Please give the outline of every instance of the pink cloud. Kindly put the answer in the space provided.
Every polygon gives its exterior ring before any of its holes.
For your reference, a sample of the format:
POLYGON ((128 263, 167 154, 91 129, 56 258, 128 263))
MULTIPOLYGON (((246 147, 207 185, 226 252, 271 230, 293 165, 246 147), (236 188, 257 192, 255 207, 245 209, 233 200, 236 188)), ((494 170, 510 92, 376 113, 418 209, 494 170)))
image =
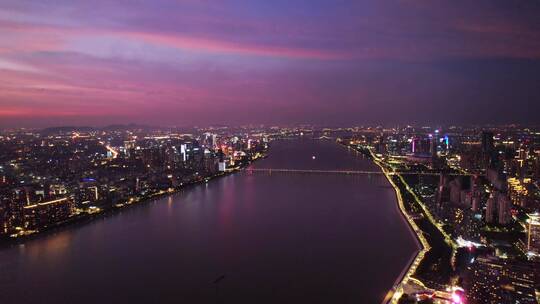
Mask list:
POLYGON ((219 39, 201 38, 175 33, 158 33, 109 29, 72 28, 11 22, 0 20, 0 32, 20 33, 9 41, 9 46, 0 44, 0 52, 13 51, 61 51, 67 41, 74 38, 111 36, 122 39, 129 39, 151 44, 187 50, 199 51, 211 53, 244 55, 301 59, 335 60, 351 58, 351 54, 328 50, 291 47, 280 47, 262 44, 240 43, 219 39))
POLYGON ((302 59, 302 58, 311 59, 331 60, 340 59, 348 59, 352 55, 344 53, 332 51, 287 47, 278 47, 267 45, 257 45, 245 43, 237 43, 221 40, 198 38, 180 35, 170 35, 139 32, 112 32, 113 34, 121 37, 125 37, 149 43, 184 49, 224 54, 223 53, 233 54, 278 57, 302 59))
POLYGON ((11 107, 9 108, 0 108, 0 117, 6 118, 29 117, 64 117, 75 116, 78 114, 71 111, 60 110, 56 109, 38 109, 34 107, 11 107))

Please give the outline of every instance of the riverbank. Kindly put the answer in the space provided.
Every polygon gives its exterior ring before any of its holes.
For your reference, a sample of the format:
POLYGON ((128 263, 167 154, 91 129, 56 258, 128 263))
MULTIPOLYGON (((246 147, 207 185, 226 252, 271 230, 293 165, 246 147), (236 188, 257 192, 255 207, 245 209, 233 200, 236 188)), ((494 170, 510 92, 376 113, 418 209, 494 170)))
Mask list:
MULTIPOLYGON (((432 216, 406 181, 403 176, 394 172, 384 161, 379 158, 369 149, 352 146, 353 149, 371 159, 381 170, 396 193, 397 207, 401 214, 403 219, 409 227, 410 231, 417 243, 419 251, 415 253, 398 277, 393 287, 387 294, 382 303, 397 303, 404 293, 411 293, 422 290, 437 289, 446 284, 450 277, 451 271, 451 257, 454 251, 452 241, 437 227, 432 216), (441 277, 437 280, 432 277, 435 275, 441 277)), ((343 146, 352 147, 344 143, 343 146)))
POLYGON ((81 298, 84 303, 98 302, 101 295, 94 290, 108 290, 111 298, 121 299, 127 294, 142 303, 150 301, 165 302, 171 299, 193 303, 249 303, 258 302, 273 303, 302 302, 347 303, 351 302, 379 303, 417 248, 397 210, 394 194, 379 170, 375 165, 352 150, 338 146, 334 141, 301 139, 293 141, 272 141, 267 159, 253 163, 252 167, 265 168, 355 169, 380 172, 373 175, 313 174, 249 174, 249 168, 181 192, 92 222, 81 227, 70 228, 1 251, 6 277, 13 275, 12 283, 3 295, 6 303, 15 302, 24 295, 26 302, 40 302, 39 295, 45 293, 50 302, 65 303, 81 298), (226 277, 220 283, 220 298, 216 298, 214 281, 222 275, 226 277), (31 294, 26 291, 30 285, 35 287, 31 294))
POLYGON ((372 159, 377 166, 382 170, 386 178, 394 189, 398 203, 398 207, 403 218, 407 223, 411 232, 420 248, 420 250, 412 256, 409 264, 405 266, 399 277, 396 280, 396 282, 383 301, 383 303, 397 303, 403 293, 404 285, 413 279, 413 275, 415 274, 418 267, 431 247, 427 240, 424 238, 422 230, 417 226, 413 218, 411 218, 406 209, 404 201, 404 197, 400 188, 396 184, 389 171, 373 154, 372 159))
POLYGON ((91 222, 97 219, 117 214, 123 211, 136 206, 142 206, 148 203, 170 195, 173 195, 190 188, 211 182, 213 180, 233 174, 243 170, 257 160, 267 158, 266 153, 260 157, 253 159, 227 171, 219 173, 196 180, 185 183, 181 186, 176 188, 170 188, 166 190, 160 190, 154 193, 148 195, 137 197, 132 197, 124 203, 112 205, 105 209, 101 209, 97 212, 87 212, 76 214, 63 221, 55 223, 55 224, 30 233, 17 235, 16 237, 11 236, 7 236, 0 238, 0 248, 4 248, 10 246, 22 244, 28 241, 39 238, 59 232, 64 229, 71 227, 81 226, 91 222))

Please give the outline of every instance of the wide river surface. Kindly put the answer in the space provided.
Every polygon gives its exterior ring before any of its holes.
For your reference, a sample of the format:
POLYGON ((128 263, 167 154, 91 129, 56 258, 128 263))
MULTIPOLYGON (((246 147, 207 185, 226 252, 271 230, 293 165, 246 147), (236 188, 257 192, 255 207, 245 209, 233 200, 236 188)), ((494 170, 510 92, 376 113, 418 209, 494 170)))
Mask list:
MULTIPOLYGON (((214 180, 207 184, 193 187, 175 195, 143 204, 81 226, 74 226, 0 251, 0 303, 380 303, 383 298, 418 248, 414 238, 398 210, 394 191, 382 175, 301 174, 297 173, 248 173, 244 172, 214 180)), ((272 143, 269 157, 254 164, 255 168, 278 168, 331 170, 348 169, 379 170, 376 166, 356 153, 329 141, 285 140, 272 143)))

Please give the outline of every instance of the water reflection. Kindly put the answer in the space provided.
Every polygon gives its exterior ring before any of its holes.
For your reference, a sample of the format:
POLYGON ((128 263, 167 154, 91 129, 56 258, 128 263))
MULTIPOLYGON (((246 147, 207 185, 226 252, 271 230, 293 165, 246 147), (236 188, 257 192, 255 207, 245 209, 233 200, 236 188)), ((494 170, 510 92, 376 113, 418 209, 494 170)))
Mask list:
MULTIPOLYGON (((47 303, 91 303, 102 302, 131 303, 268 303, 293 302, 336 303, 378 303, 417 248, 397 210, 394 193, 384 180, 378 177, 334 175, 287 175, 239 174, 219 179, 143 206, 132 208, 119 214, 29 242, 23 247, 14 247, 0 251, 0 277, 0 303, 41 303, 45 294, 47 303), (213 280, 225 274, 217 298, 213 280)), ((332 143, 308 142, 300 141, 274 145, 269 158, 254 165, 262 167, 320 168, 324 169, 345 168, 374 169, 372 164, 332 143), (310 158, 316 152, 316 160, 310 158)))

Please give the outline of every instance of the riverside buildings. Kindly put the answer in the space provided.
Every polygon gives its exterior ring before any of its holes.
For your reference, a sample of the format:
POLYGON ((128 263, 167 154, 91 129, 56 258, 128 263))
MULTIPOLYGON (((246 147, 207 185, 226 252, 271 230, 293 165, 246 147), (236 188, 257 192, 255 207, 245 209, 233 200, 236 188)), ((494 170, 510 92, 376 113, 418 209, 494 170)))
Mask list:
POLYGON ((469 127, 414 127, 386 128, 380 127, 318 128, 304 127, 294 128, 225 128, 203 129, 186 132, 130 128, 118 130, 81 130, 65 129, 32 131, 20 130, 5 132, 0 137, 0 235, 5 238, 25 236, 62 224, 89 218, 160 195, 170 193, 190 184, 201 182, 239 168, 264 155, 269 139, 297 137, 337 141, 376 159, 390 171, 400 187, 408 217, 420 227, 416 232, 429 243, 430 248, 422 260, 415 264, 415 271, 404 290, 413 294, 427 289, 437 293, 463 289, 470 303, 511 303, 512 299, 525 303, 535 303, 534 294, 538 287, 540 232, 538 214, 540 207, 539 169, 540 131, 529 128, 506 126, 488 129, 469 127))
POLYGON ((539 289, 538 236, 540 232, 537 213, 540 209, 540 181, 538 177, 538 168, 540 144, 540 130, 526 127, 506 126, 484 128, 476 127, 419 127, 408 126, 396 128, 359 128, 350 132, 346 141, 360 150, 373 150, 377 158, 391 171, 401 172, 401 177, 406 186, 400 190, 411 192, 409 216, 420 226, 424 225, 423 219, 427 217, 435 229, 426 227, 422 235, 429 235, 430 248, 412 277, 422 282, 411 281, 403 286, 412 295, 425 293, 426 286, 434 294, 458 286, 464 288, 468 303, 536 303, 536 293, 539 289), (436 268, 439 276, 429 275, 436 268), (418 199, 419 207, 414 204, 414 195, 418 199), (435 236, 440 235, 439 241, 435 236))
POLYGON ((32 131, 20 130, 5 132, 0 138, 0 237, 5 238, 23 236, 35 233, 53 226, 84 219, 162 194, 173 192, 189 184, 200 182, 240 167, 263 155, 267 145, 267 137, 261 130, 223 129, 185 133, 170 130, 127 128, 100 130, 80 130, 73 127, 32 131))

